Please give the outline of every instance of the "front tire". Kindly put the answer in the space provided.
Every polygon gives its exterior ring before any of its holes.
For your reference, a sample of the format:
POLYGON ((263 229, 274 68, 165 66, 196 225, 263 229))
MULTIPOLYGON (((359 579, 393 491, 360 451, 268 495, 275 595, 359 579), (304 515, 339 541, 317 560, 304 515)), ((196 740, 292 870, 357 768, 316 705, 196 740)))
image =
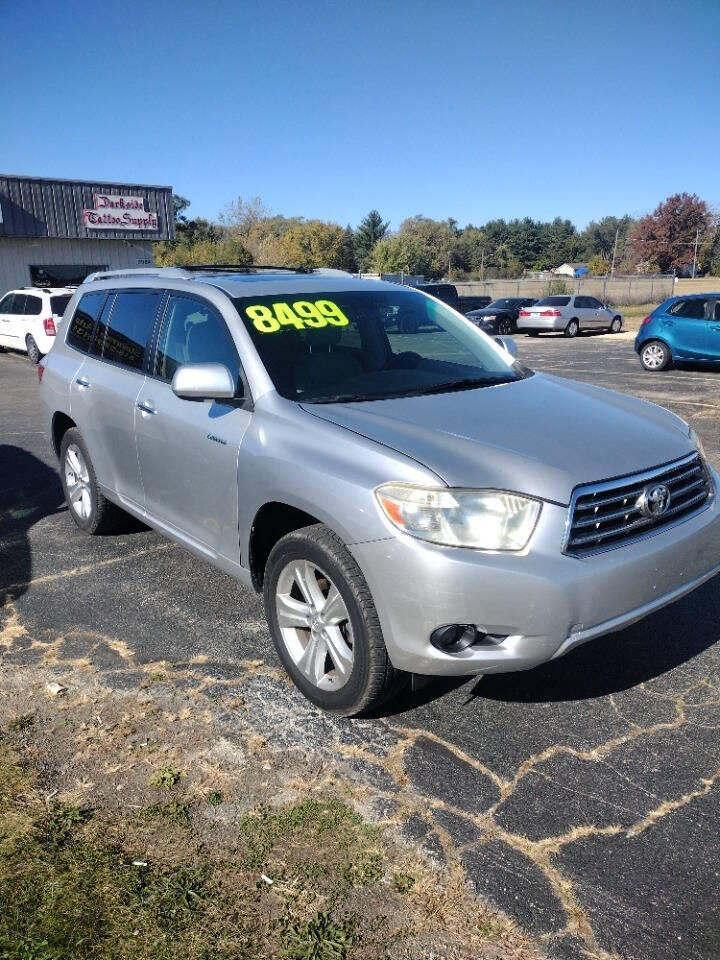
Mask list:
POLYGON ((668 368, 672 362, 672 355, 667 345, 660 341, 656 340, 651 340, 642 347, 640 353, 640 361, 643 369, 649 372, 659 372, 668 368))
POLYGON ((271 634, 279 657, 297 688, 316 706, 338 715, 356 716, 379 706, 401 687, 406 677, 390 663, 372 596, 360 568, 341 540, 326 525, 318 524, 290 532, 276 544, 269 555, 264 576, 264 603, 271 634))
POLYGON ((511 319, 507 318, 502 318, 498 324, 498 333, 501 335, 511 335, 514 331, 514 325, 511 319))
POLYGON ((577 319, 573 318, 568 323, 564 331, 564 336, 567 338, 574 338, 578 336, 579 332, 579 323, 577 319))
POLYGON ((60 467, 61 481, 71 516, 80 529, 89 535, 94 535, 108 532, 115 528, 124 514, 118 507, 106 499, 100 491, 91 459, 79 430, 73 428, 66 431, 61 442, 60 459, 60 467))
POLYGON ((28 335, 26 339, 26 348, 28 356, 32 363, 38 364, 42 356, 37 344, 32 335, 28 335))

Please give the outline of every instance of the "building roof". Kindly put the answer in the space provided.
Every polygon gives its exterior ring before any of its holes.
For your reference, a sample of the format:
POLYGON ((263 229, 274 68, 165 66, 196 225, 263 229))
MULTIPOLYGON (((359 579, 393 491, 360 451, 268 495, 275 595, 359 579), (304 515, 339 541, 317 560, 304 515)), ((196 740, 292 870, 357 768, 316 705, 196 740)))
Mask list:
POLYGON ((171 187, 101 181, 73 180, 0 174, 0 237, 35 238, 40 237, 74 239, 174 240, 174 212, 171 187), (141 201, 135 210, 124 208, 116 211, 111 205, 99 210, 97 196, 110 198, 133 197, 141 201), (118 226, 107 228, 113 217, 117 218, 118 226), (138 223, 146 221, 148 228, 138 227, 138 223), (84 215, 84 211, 92 213, 91 219, 84 215))

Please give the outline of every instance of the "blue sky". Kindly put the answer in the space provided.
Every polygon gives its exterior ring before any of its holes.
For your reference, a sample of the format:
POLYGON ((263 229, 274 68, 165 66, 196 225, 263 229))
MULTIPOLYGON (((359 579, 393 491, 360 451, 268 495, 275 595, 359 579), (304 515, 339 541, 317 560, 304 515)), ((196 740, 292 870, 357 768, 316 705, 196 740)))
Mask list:
POLYGON ((165 184, 192 200, 191 214, 212 217, 233 197, 260 195, 273 211, 355 224, 374 206, 397 227, 403 218, 417 213, 479 224, 492 217, 571 217, 579 226, 606 213, 642 214, 674 191, 696 192, 714 206, 720 204, 720 0, 536 0, 309 2, 205 0, 124 0, 0 0, 3 34, 18 41, 3 44, 3 82, 0 89, 0 172, 165 184))

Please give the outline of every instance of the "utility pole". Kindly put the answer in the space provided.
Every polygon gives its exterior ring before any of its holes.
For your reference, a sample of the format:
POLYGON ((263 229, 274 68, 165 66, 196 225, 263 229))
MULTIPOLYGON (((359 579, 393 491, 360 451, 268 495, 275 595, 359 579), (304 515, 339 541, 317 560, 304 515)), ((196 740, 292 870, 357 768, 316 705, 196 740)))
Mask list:
POLYGON ((481 280, 485 281, 484 280, 484 265, 485 249, 484 246, 481 250, 481 280))
POLYGON ((696 237, 694 247, 694 258, 693 263, 692 278, 694 279, 696 275, 697 256, 699 237, 699 226, 696 231, 696 237))
POLYGON ((611 277, 614 276, 616 259, 617 244, 618 242, 619 228, 617 228, 616 231, 613 252, 611 270, 611 277))

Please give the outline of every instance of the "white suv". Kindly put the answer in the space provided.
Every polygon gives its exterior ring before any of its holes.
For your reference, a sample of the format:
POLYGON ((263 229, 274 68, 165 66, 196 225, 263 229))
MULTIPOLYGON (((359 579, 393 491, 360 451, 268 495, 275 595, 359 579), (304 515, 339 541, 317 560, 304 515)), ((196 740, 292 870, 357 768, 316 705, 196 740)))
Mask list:
POLYGON ((49 288, 28 287, 7 292, 0 302, 0 349, 8 348, 25 352, 35 364, 49 351, 54 341, 59 323, 74 292, 75 287, 49 288))

